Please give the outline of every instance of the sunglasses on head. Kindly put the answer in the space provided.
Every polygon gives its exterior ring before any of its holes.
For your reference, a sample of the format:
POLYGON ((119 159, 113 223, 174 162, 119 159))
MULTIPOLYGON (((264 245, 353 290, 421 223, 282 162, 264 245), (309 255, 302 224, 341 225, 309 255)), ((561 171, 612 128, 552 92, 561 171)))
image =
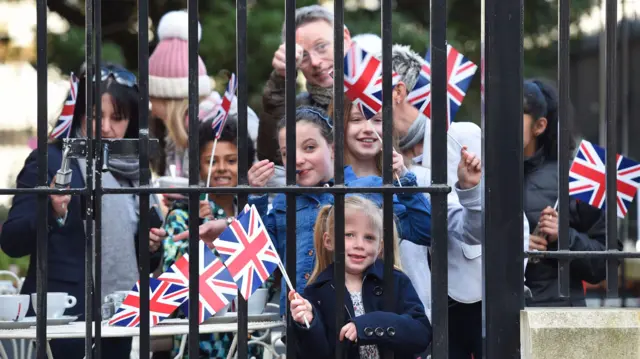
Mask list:
MULTIPOLYGON (((124 86, 131 87, 137 87, 137 79, 135 75, 129 71, 121 68, 106 67, 102 67, 100 71, 101 81, 107 81, 109 77, 113 78, 116 82, 124 86)), ((95 83, 95 74, 93 80, 95 83)))

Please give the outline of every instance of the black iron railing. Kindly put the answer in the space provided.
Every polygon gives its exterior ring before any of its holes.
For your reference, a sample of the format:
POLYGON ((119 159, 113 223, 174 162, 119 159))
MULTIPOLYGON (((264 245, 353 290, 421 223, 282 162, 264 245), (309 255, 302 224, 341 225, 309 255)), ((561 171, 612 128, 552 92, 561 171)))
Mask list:
MULTIPOLYGON (((31 189, 0 189, 0 194, 32 193, 38 197, 37 252, 37 358, 46 358, 46 303, 48 260, 47 256, 48 194, 83 195, 86 208, 86 334, 85 347, 87 358, 92 358, 92 328, 95 323, 95 338, 101 337, 101 291, 99 286, 101 275, 101 207, 103 194, 134 193, 140 195, 140 208, 149 207, 149 196, 154 193, 184 193, 189 197, 190 278, 198 278, 198 202, 200 193, 232 193, 238 195, 240 207, 245 204, 249 193, 286 193, 287 209, 295 208, 296 194, 326 192, 334 194, 336 211, 335 278, 344 284, 344 197, 346 193, 381 193, 383 198, 385 258, 393 258, 392 197, 395 192, 426 192, 431 194, 432 212, 432 285, 433 359, 448 358, 447 229, 447 202, 446 113, 447 109, 446 46, 446 0, 431 0, 430 22, 432 81, 432 145, 433 186, 396 189, 392 184, 392 133, 391 30, 392 0, 382 0, 381 27, 383 46, 383 186, 376 188, 344 187, 343 50, 344 0, 334 0, 334 32, 335 186, 330 188, 296 188, 294 166, 287 166, 285 188, 252 188, 248 186, 247 144, 238 140, 239 164, 238 188, 203 188, 198 185, 199 165, 189 165, 189 188, 150 188, 149 151, 150 147, 148 106, 149 44, 148 33, 149 1, 140 0, 138 8, 140 119, 139 138, 140 186, 135 188, 102 189, 101 172, 93 170, 102 165, 101 121, 100 76, 91 81, 101 66, 101 0, 86 0, 86 104, 88 109, 95 107, 95 141, 87 141, 87 188, 62 190, 49 188, 47 163, 47 0, 37 0, 38 142, 38 187, 31 189)), ((523 1, 482 0, 482 47, 484 202, 485 243, 483 247, 484 292, 483 296, 484 352, 485 358, 516 358, 520 356, 519 313, 523 306, 522 230, 523 208, 522 88, 523 72, 523 1)), ((568 126, 569 82, 569 22, 570 0, 559 0, 558 74, 560 99, 559 161, 560 231, 558 251, 525 253, 530 256, 559 259, 560 295, 569 294, 569 260, 583 257, 604 257, 608 258, 607 279, 609 293, 617 293, 617 265, 619 260, 640 255, 620 253, 617 248, 616 207, 610 204, 607 210, 607 252, 568 252, 568 168, 570 159, 568 126)), ((606 79, 607 157, 607 198, 616 198, 616 62, 616 0, 608 0, 606 22, 606 79)), ((198 115, 198 0, 189 0, 189 161, 199 164, 198 115)), ((247 0, 236 0, 236 44, 238 87, 238 138, 246 138, 248 93, 247 0)), ((287 128, 295 128, 295 0, 285 0, 286 37, 286 101, 287 128)), ((150 219, 147 211, 140 211, 140 288, 149 287, 148 231, 150 219)), ((141 289, 140 353, 148 353, 150 348, 149 319, 149 292, 141 289)), ((248 320, 246 301, 239 295, 238 312, 238 358, 247 356, 248 320)), ((290 278, 295 281, 295 226, 289 226, 287 232, 286 263, 290 278)), ((198 316, 189 318, 189 357, 198 357, 198 316)), ((192 281, 189 293, 191 313, 198 313, 198 281, 192 281)), ((287 358, 295 358, 296 343, 294 330, 287 326, 287 358)), ((336 306, 340 309, 344 303, 345 286, 336 286, 336 306)), ((87 112, 87 135, 93 137, 93 110, 87 112)), ((295 148, 295 131, 287 131, 287 147, 295 148)), ((296 210, 288 210, 287 223, 296 223, 296 210)), ((387 278, 392 272, 392 261, 386 261, 384 273, 387 278)), ((386 304, 392 303, 392 288, 385 288, 386 304)), ((287 163, 295 163, 295 151, 288 151, 287 163)), ((345 314, 338 310, 336 320, 341 327, 345 314)), ((95 340, 96 357, 100 359, 100 340, 95 340)), ((384 357, 392 357, 393 353, 385 352, 384 357)))

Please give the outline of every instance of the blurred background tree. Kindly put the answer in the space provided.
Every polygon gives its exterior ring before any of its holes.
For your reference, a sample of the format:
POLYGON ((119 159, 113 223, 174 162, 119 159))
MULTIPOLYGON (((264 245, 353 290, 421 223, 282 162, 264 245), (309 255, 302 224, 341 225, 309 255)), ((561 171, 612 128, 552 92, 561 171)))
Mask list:
MULTIPOLYGON (((284 2, 280 0, 249 0, 248 10, 249 102, 251 107, 260 114, 262 88, 270 73, 272 56, 280 43, 280 33, 284 19, 284 2)), ((227 81, 226 71, 235 71, 235 39, 236 33, 235 0, 200 1, 199 16, 203 29, 200 54, 205 62, 210 75, 216 78, 218 91, 222 91, 227 81)), ((525 75, 555 77, 556 49, 553 43, 557 33, 557 3, 546 0, 525 1, 525 22, 524 27, 525 41, 528 45, 525 54, 525 75)), ((102 35, 104 60, 118 62, 135 71, 137 67, 137 0, 102 0, 102 35)), ((84 1, 48 0, 49 8, 68 20, 72 28, 66 34, 50 36, 49 60, 66 72, 76 70, 83 61, 85 36, 84 1)), ((448 39, 450 43, 479 65, 480 57, 481 0, 448 0, 448 39)), ((396 0, 394 4, 393 25, 393 42, 409 45, 420 54, 425 54, 428 46, 429 1, 396 0)), ((364 0, 350 0, 345 13, 345 22, 353 35, 363 33, 380 34, 380 6, 366 5, 364 0)), ((156 25, 166 11, 186 8, 186 0, 149 0, 151 52, 157 42, 153 38, 156 25)), ((456 120, 480 121, 479 74, 474 80, 456 120)), ((573 0, 572 5, 572 16, 574 23, 595 4, 594 0, 573 0)), ((316 0, 297 0, 298 7, 319 2, 316 0)))

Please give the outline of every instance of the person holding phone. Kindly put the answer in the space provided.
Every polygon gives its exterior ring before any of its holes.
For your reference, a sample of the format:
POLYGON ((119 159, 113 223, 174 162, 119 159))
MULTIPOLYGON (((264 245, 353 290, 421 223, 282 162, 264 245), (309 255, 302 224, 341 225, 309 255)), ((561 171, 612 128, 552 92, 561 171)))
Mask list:
MULTIPOLYGON (((86 243, 84 202, 82 196, 60 195, 50 195, 48 210, 48 269, 47 274, 48 292, 67 292, 78 300, 74 307, 67 309, 65 314, 78 316, 79 321, 85 320, 85 247, 86 243)), ((101 295, 105 296, 114 292, 131 290, 141 275, 149 275, 138 271, 139 215, 141 211, 137 194, 123 194, 102 196, 102 242, 101 295)), ((101 76, 101 86, 98 90, 101 94, 101 137, 107 139, 138 138, 139 92, 135 75, 122 67, 114 65, 106 65, 97 71, 96 76, 101 76)), ((36 293, 36 252, 37 194, 19 194, 14 197, 8 217, 0 234, 0 245, 3 252, 14 258, 30 255, 30 263, 22 289, 23 294, 36 293)), ((111 156, 107 162, 107 171, 102 174, 102 187, 107 188, 137 187, 139 180, 139 162, 137 158, 118 158, 111 156)), ((81 73, 76 104, 74 111, 69 138, 86 138, 87 112, 85 104, 85 89, 87 80, 81 73)), ((50 341, 53 356, 72 359, 84 358, 84 339, 59 339, 50 341)), ((131 338, 102 338, 102 358, 128 359, 131 349, 131 338)), ((37 149, 30 154, 16 180, 17 188, 35 188, 38 183, 37 149)), ((159 266, 162 255, 162 238, 167 235, 163 228, 150 228, 149 234, 150 271, 159 266)), ((51 186, 55 186, 55 174, 61 166, 63 154, 61 139, 54 139, 48 145, 48 174, 51 186)), ((71 176, 69 188, 84 188, 86 180, 86 158, 72 158, 68 159, 71 176)), ((157 206, 157 200, 152 196, 151 202, 157 206)), ((28 315, 35 315, 31 308, 28 315)))

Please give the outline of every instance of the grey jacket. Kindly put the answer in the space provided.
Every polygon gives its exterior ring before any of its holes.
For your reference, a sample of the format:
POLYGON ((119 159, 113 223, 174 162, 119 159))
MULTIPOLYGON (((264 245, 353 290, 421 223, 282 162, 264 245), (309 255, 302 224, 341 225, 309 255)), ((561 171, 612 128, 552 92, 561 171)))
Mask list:
MULTIPOLYGON (((483 190, 480 185, 465 191, 460 190, 457 186, 457 167, 460 160, 460 148, 456 142, 468 146, 469 150, 481 157, 481 129, 472 122, 456 122, 451 124, 447 137, 447 163, 448 184, 453 188, 448 198, 448 293, 451 298, 462 303, 473 303, 482 300, 482 243, 484 239, 481 202, 483 190)), ((403 268, 412 281, 430 316, 431 299, 430 271, 427 259, 428 248, 418 246, 403 240, 400 246, 403 268)), ((431 128, 429 120, 426 126, 425 142, 423 156, 423 166, 413 165, 410 170, 416 173, 420 187, 431 184, 430 153, 431 128)), ((523 223, 524 246, 528 244, 529 228, 526 219, 523 223)))

